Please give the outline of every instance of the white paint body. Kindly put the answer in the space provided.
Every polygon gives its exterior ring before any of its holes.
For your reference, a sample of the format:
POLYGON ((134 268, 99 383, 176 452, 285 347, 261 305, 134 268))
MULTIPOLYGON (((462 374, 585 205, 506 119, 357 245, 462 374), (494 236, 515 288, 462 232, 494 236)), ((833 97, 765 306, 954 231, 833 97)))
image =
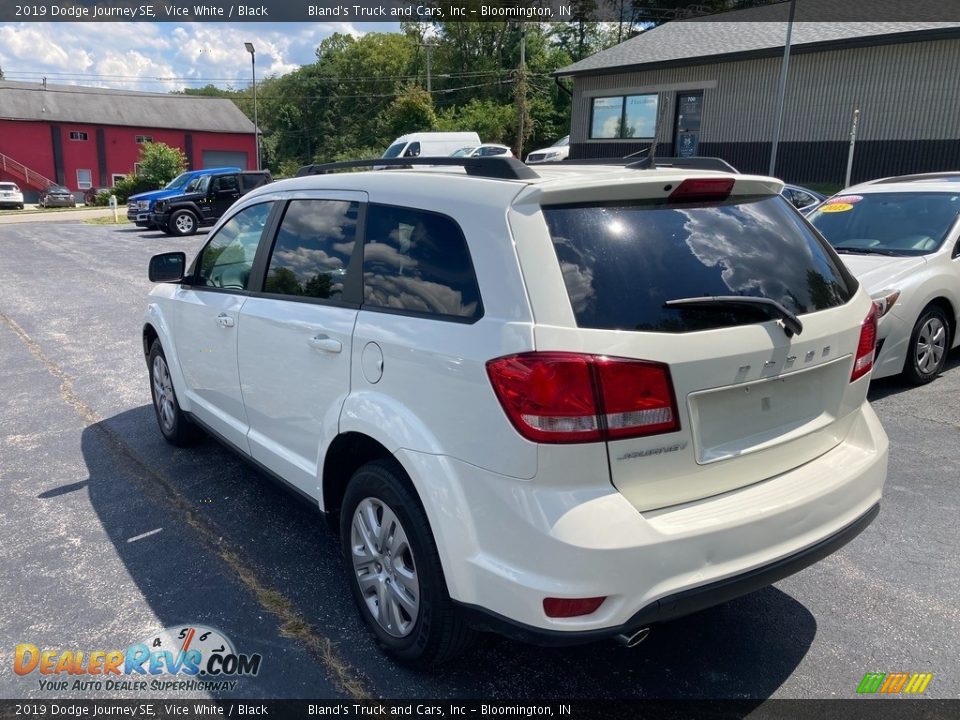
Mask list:
MULTIPOLYGON (((456 220, 466 236, 484 305, 483 318, 470 324, 261 298, 256 294, 222 295, 211 308, 191 296, 204 293, 164 284, 153 289, 146 317, 165 349, 181 408, 204 419, 241 450, 323 504, 322 476, 327 449, 340 433, 363 433, 383 445, 406 470, 427 512, 451 598, 534 628, 567 632, 617 627, 655 599, 760 567, 816 544, 861 516, 879 501, 887 464, 887 437, 865 399, 870 375, 848 382, 861 326, 872 302, 863 289, 841 307, 803 315, 804 334, 789 340, 774 321, 681 335, 578 329, 541 208, 544 203, 657 197, 665 185, 700 173, 671 169, 649 171, 557 166, 540 169, 540 180, 508 181, 468 177, 460 172, 400 170, 305 177, 275 183, 246 195, 230 212, 264 200, 365 193, 370 202, 439 211, 456 220), (560 350, 642 358, 671 366, 682 426, 677 433, 603 443, 548 445, 525 440, 510 423, 493 390, 484 365, 492 358, 535 350, 560 350), (807 422, 786 432, 732 439, 716 428, 698 424, 696 415, 711 411, 702 393, 790 380, 801 371, 841 380, 807 422), (570 619, 547 618, 541 601, 546 597, 608 597, 595 613, 570 619), (796 371, 764 370, 765 360, 815 351, 818 359, 796 371), (370 342, 382 350, 382 375, 371 382, 362 359, 370 342), (343 344, 340 353, 319 353, 307 342, 319 329, 343 344), (213 320, 223 309, 237 319, 234 327, 220 328, 213 320), (727 456, 703 458, 703 449, 724 444, 727 456), (645 451, 675 444, 682 450, 645 455, 645 451)), ((735 194, 779 193, 779 180, 736 175, 735 194)))

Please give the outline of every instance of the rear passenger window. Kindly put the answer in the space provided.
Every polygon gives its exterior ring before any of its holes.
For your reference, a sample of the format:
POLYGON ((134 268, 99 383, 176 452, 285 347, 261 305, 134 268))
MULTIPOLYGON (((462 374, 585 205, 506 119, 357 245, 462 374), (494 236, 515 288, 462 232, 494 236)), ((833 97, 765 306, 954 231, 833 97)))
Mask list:
POLYGON ((236 290, 246 290, 253 262, 261 236, 273 204, 268 202, 250 206, 240 211, 222 226, 202 250, 194 277, 194 286, 236 290))
POLYGON ((325 299, 336 299, 342 295, 347 271, 355 242, 359 203, 346 201, 308 200, 293 200, 289 204, 280 227, 271 257, 264 287, 265 292, 292 296, 325 299))
POLYGON ((238 181, 237 176, 233 175, 223 176, 214 178, 213 191, 216 192, 236 191, 238 188, 238 181))
POLYGON ((364 281, 364 306, 455 319, 473 320, 482 316, 482 306, 472 263, 463 233, 455 221, 440 214, 404 208, 371 204, 367 211, 363 269, 364 281))

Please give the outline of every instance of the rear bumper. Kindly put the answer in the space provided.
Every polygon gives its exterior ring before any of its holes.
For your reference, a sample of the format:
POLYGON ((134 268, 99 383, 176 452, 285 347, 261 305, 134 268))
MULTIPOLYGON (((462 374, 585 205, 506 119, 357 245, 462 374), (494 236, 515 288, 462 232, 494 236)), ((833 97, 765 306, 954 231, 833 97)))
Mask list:
POLYGON ((620 634, 631 634, 642 628, 695 613, 768 586, 802 570, 838 550, 859 535, 879 515, 879 502, 850 524, 812 546, 769 564, 735 576, 667 596, 654 601, 640 610, 622 625, 595 630, 566 632, 539 628, 516 622, 480 607, 458 603, 471 624, 478 629, 495 632, 522 641, 544 646, 562 646, 586 643, 607 639, 620 634))
POLYGON ((594 640, 694 612, 776 581, 824 557, 855 537, 875 516, 887 470, 888 440, 873 410, 865 403, 857 412, 846 439, 831 450, 797 468, 746 487, 676 506, 641 513, 608 483, 595 480, 596 460, 580 461, 592 451, 583 446, 553 463, 542 454, 536 478, 527 481, 504 477, 449 458, 402 451, 397 456, 410 473, 424 503, 435 536, 451 598, 467 608, 477 624, 540 642, 564 634, 574 643, 594 640), (580 598, 606 597, 594 614, 572 618, 549 618, 543 610, 544 597, 580 598))

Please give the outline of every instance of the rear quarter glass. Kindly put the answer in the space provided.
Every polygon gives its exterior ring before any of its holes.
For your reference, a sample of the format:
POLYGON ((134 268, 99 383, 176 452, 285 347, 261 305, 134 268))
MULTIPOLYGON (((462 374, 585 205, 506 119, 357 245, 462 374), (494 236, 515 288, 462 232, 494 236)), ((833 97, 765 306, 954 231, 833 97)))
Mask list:
POLYGON ((781 197, 738 197, 719 202, 701 203, 675 203, 651 202, 547 206, 543 209, 578 327, 677 333, 767 321, 771 319, 765 312, 747 307, 722 307, 702 309, 665 308, 666 301, 691 297, 740 295, 773 299, 797 315, 846 304, 856 289, 855 282, 844 272, 829 249, 781 197))

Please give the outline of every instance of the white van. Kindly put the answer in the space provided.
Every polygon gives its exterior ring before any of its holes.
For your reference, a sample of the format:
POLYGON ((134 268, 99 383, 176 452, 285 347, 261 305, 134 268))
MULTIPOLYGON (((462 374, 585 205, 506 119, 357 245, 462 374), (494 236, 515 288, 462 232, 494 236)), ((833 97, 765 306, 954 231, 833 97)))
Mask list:
POLYGON ((396 139, 383 154, 382 158, 421 157, 445 157, 466 146, 477 146, 481 144, 479 136, 476 132, 420 132, 404 135, 396 139))

